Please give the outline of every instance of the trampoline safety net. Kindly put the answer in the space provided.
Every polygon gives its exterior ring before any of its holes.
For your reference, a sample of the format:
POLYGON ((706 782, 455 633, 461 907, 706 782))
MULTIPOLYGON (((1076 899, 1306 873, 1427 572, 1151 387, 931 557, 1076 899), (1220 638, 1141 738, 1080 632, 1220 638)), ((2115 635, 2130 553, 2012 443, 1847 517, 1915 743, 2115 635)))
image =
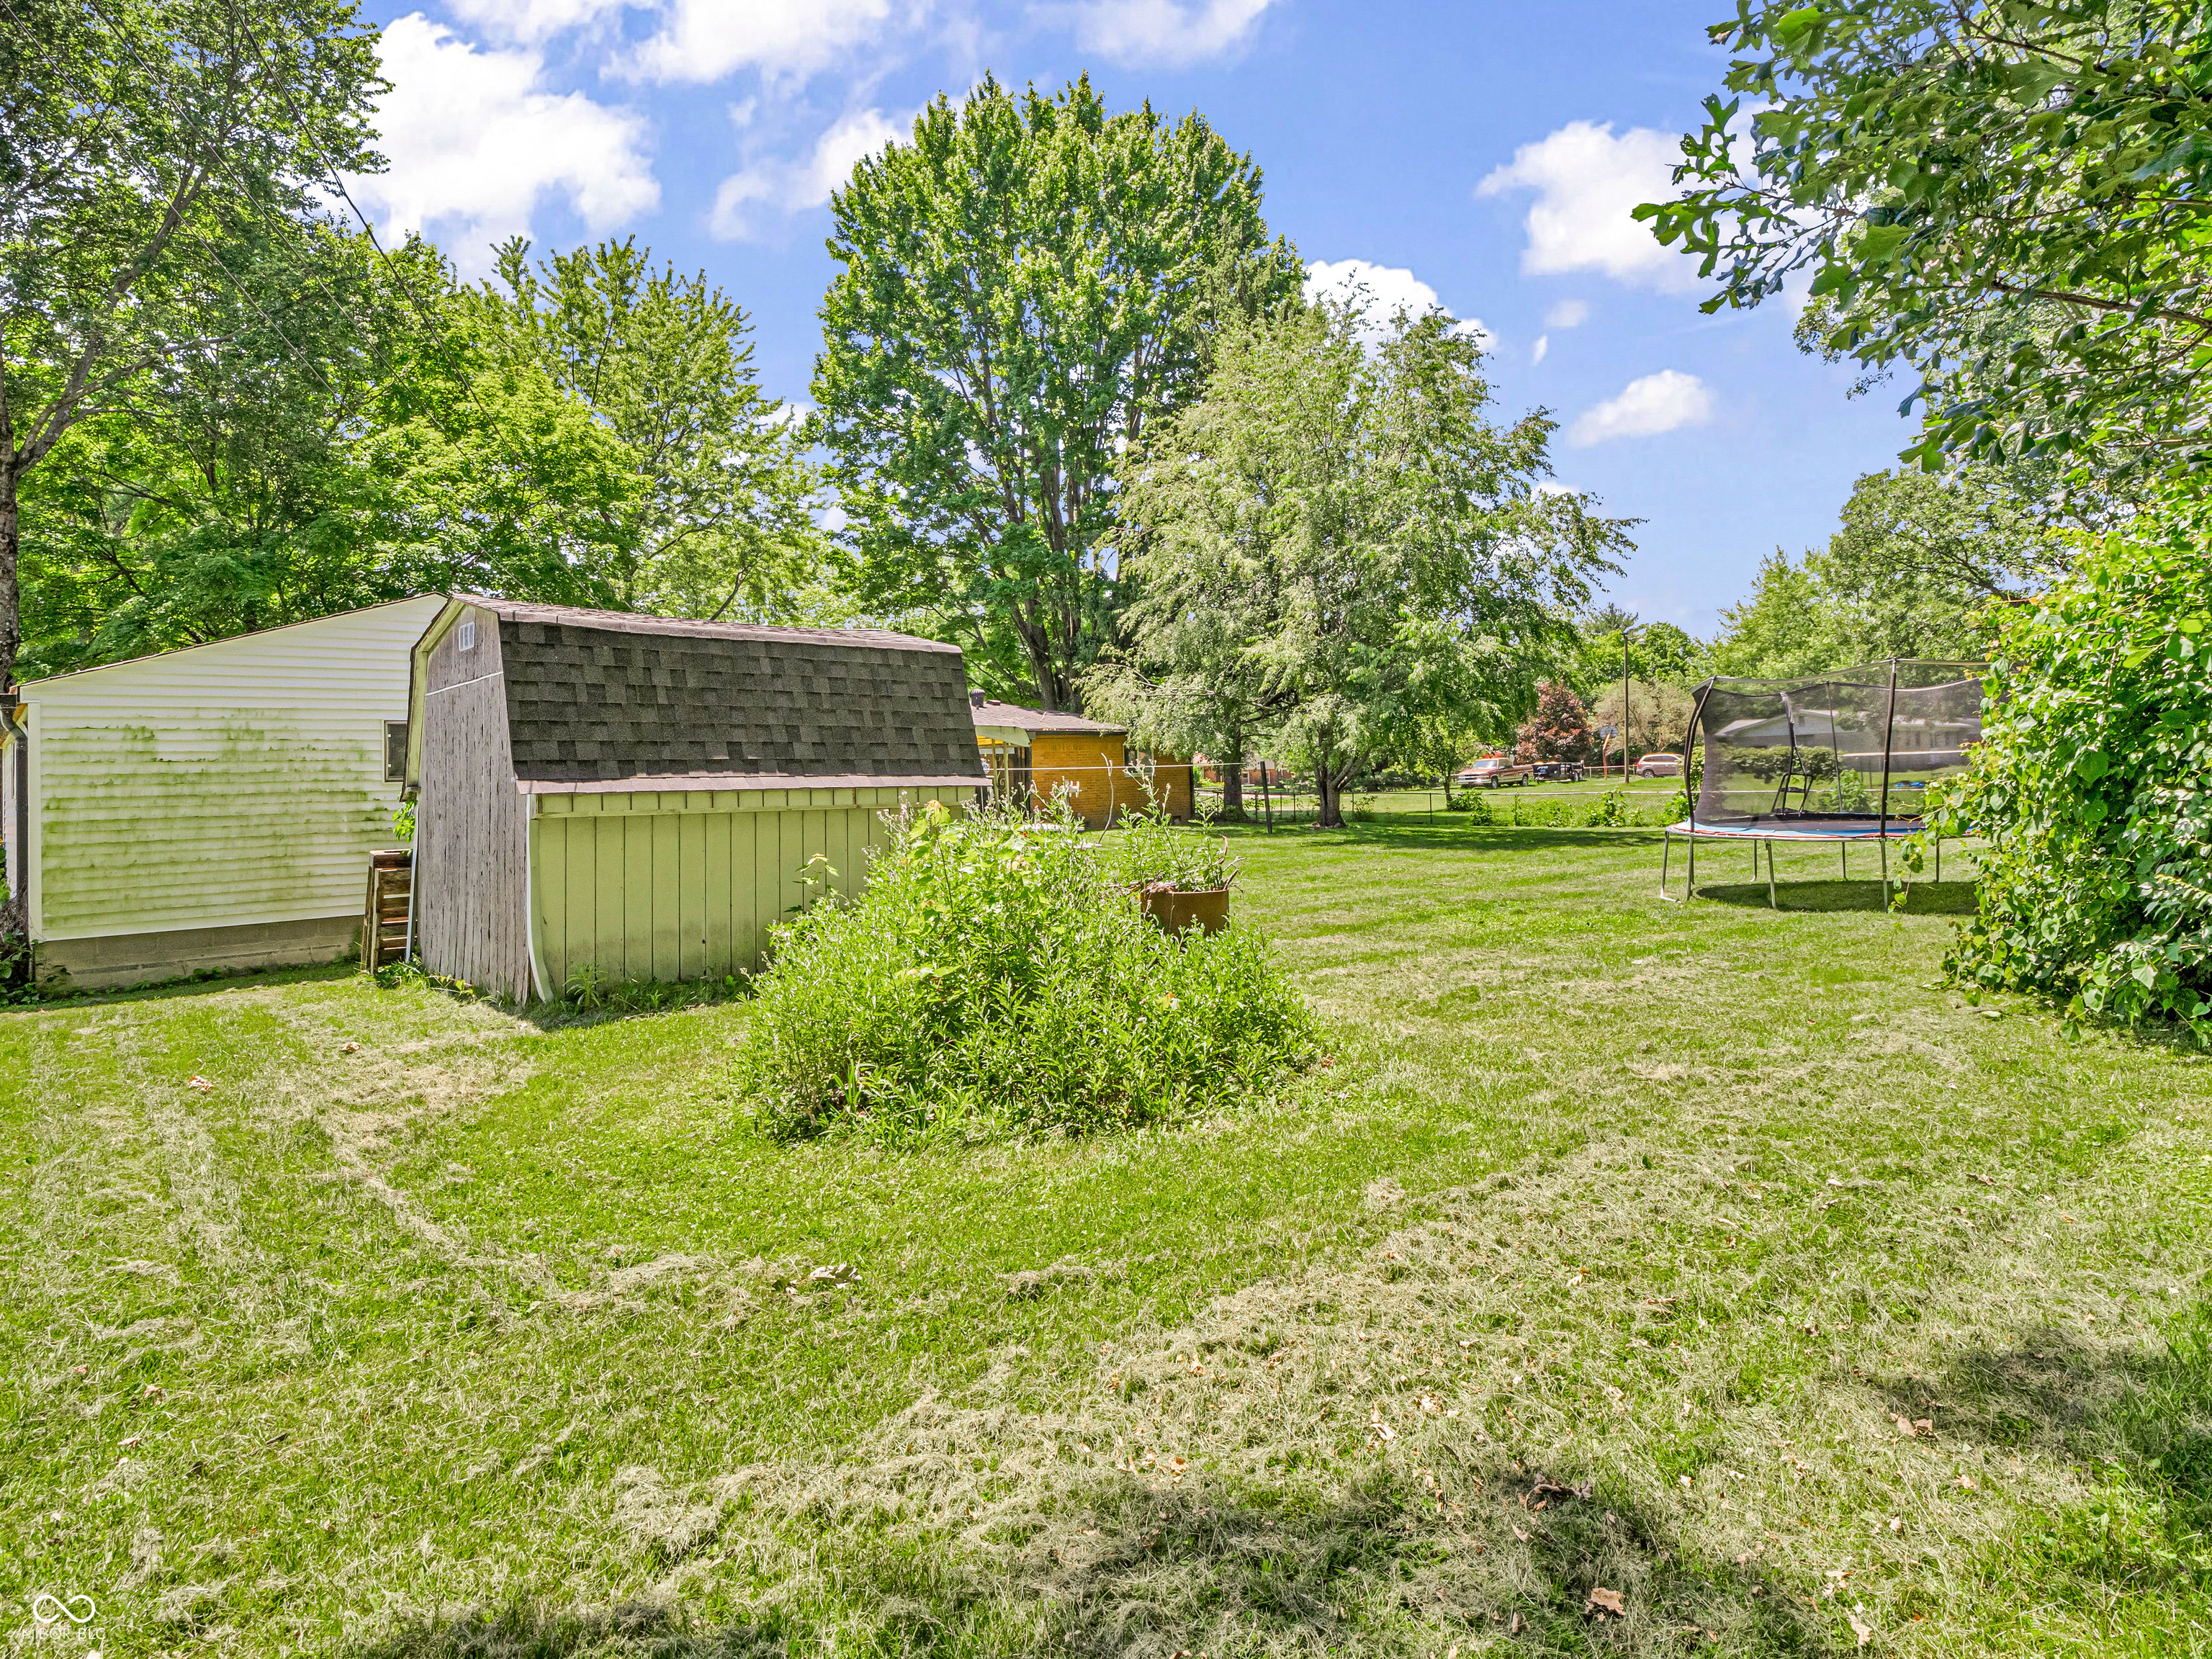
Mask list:
POLYGON ((1962 771, 1968 752, 1982 738, 1984 664, 1901 660, 1867 664, 1789 679, 1717 678, 1699 689, 1692 738, 1702 744, 1702 771, 1693 819, 1696 827, 1750 829, 1768 825, 1802 833, 1849 830, 1920 817, 1928 785, 1962 771))

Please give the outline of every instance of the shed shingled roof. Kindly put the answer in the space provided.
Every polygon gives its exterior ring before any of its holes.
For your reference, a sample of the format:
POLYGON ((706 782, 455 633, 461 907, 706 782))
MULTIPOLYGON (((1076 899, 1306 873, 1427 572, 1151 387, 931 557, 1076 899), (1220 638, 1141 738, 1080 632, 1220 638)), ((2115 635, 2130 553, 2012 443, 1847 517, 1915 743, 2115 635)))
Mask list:
POLYGON ((498 615, 510 744, 517 781, 528 792, 619 785, 745 787, 822 784, 984 781, 958 647, 882 630, 836 630, 706 623, 465 598, 498 615))
POLYGON ((1079 714, 1043 710, 988 699, 971 704, 974 725, 1013 728, 1032 732, 1056 732, 1109 735, 1124 733, 1125 726, 1093 720, 1079 714))

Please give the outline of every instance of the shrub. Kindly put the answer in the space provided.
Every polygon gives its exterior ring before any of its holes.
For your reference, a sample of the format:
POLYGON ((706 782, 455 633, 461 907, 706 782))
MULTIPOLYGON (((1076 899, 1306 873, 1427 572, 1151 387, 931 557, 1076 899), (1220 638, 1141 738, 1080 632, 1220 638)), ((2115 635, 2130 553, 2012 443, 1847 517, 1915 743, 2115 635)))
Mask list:
POLYGON ((1146 921, 1126 883, 1130 855, 1104 855, 1066 813, 1030 821, 1003 809, 961 817, 935 806, 900 820, 860 898, 848 904, 822 904, 778 928, 775 960, 758 981, 757 1006, 738 1044, 735 1080, 761 1127, 781 1137, 839 1131, 895 1140, 933 1134, 1087 1130, 1138 1124, 1254 1097, 1313 1050, 1314 1023, 1259 934, 1247 928, 1173 938, 1146 921))
POLYGON ((2112 538, 2091 549, 2074 574, 2006 623, 1985 714, 1985 736, 1959 783, 1931 792, 1929 836, 1983 835, 1976 913, 1946 960, 1954 975, 1987 987, 2044 994, 2066 1001, 2075 1014, 2124 1022, 2178 1018, 2212 1037, 2212 568, 2196 546, 2130 544, 2112 538))

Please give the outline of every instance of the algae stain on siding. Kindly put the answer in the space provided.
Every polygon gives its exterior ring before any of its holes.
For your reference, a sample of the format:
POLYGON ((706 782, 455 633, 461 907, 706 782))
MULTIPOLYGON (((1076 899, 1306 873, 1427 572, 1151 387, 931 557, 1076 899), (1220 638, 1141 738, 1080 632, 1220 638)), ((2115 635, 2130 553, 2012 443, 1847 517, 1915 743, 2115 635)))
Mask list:
POLYGON ((157 726, 125 720, 72 721, 49 741, 44 754, 40 831, 44 920, 50 936, 119 926, 193 926, 269 912, 301 916, 341 913, 359 902, 361 854, 387 833, 391 804, 381 798, 381 729, 356 736, 310 727, 287 714, 174 711, 157 726))

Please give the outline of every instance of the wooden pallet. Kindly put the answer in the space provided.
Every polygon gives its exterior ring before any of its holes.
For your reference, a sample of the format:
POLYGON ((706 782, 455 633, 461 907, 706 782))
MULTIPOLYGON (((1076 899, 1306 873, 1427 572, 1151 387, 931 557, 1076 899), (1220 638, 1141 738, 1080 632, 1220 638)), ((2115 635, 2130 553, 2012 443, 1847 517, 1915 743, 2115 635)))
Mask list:
POLYGON ((407 951, 411 898, 411 848, 398 848, 372 851, 361 940, 361 959, 364 969, 371 970, 403 959, 407 951))

